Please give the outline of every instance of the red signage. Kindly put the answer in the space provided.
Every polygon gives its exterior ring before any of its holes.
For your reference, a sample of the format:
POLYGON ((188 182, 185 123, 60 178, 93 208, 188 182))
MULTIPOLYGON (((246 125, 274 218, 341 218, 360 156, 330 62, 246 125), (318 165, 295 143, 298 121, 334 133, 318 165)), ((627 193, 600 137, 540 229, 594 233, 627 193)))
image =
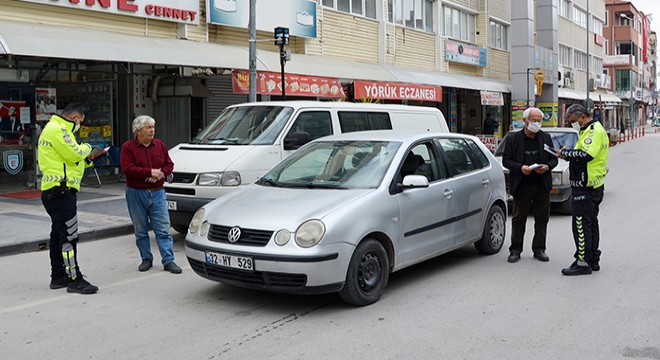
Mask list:
POLYGON ((605 38, 601 35, 594 33, 594 42, 597 44, 602 46, 604 44, 604 40, 605 38))
POLYGON ((423 85, 419 84, 399 83, 371 82, 367 81, 354 81, 354 95, 355 99, 381 99, 404 100, 414 100, 427 101, 442 102, 442 88, 438 86, 423 85))
MULTIPOLYGON (((339 79, 333 78, 292 74, 285 74, 286 95, 297 96, 323 97, 336 98, 344 98, 345 95, 339 79)), ((257 74, 256 92, 260 94, 277 95, 282 95, 282 87, 281 74, 273 72, 265 72, 259 71, 257 74)), ((232 74, 233 92, 240 94, 249 94, 249 71, 245 70, 233 70, 232 74)))

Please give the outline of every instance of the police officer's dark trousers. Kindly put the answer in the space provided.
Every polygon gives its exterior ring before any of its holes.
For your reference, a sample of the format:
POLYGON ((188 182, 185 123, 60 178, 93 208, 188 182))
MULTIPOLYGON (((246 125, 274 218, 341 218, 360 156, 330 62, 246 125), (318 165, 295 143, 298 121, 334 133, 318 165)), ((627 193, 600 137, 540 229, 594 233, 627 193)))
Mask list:
POLYGON ((75 190, 68 189, 60 187, 57 187, 44 191, 41 198, 44 206, 51 219, 52 224, 51 228, 49 246, 51 265, 51 278, 56 279, 67 277, 73 280, 82 275, 77 264, 76 247, 78 239, 77 198, 77 194, 75 190))
MULTIPOLYGON (((572 226, 573 234, 576 247, 575 258, 578 262, 589 263, 599 262, 601 252, 599 249, 599 224, 598 220, 599 206, 603 199, 604 190, 604 186, 595 189, 590 187, 582 188, 572 188, 572 211, 573 209, 572 226)), ((577 265, 585 265, 579 263, 577 265)))

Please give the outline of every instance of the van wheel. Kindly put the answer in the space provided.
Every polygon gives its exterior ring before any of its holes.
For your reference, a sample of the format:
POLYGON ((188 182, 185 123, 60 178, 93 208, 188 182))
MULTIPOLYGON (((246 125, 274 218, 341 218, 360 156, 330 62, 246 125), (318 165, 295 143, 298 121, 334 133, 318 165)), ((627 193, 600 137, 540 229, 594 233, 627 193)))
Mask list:
POLYGON ((171 226, 175 229, 174 230, 182 234, 187 234, 188 230, 188 226, 182 225, 173 225, 171 226))
POLYGON ((367 238, 360 243, 355 250, 352 256, 348 267, 346 279, 344 286, 339 294, 343 301, 352 305, 363 306, 371 304, 377 301, 381 296, 387 284, 389 275, 389 259, 385 250, 379 242, 371 238, 367 238))
POLYGON ((486 219, 482 236, 480 240, 474 243, 476 249, 483 254, 494 254, 500 251, 504 243, 506 233, 505 226, 506 218, 504 212, 500 206, 494 205, 490 210, 486 219))

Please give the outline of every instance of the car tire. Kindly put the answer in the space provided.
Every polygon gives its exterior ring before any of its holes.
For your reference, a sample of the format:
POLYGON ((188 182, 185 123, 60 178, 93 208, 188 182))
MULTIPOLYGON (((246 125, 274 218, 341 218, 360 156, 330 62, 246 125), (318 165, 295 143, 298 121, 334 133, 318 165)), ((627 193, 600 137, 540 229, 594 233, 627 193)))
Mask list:
POLYGON ((493 254, 498 253, 504 244, 506 232, 506 218, 504 212, 500 206, 494 205, 490 209, 486 219, 482 236, 478 241, 474 243, 476 249, 483 254, 493 254))
POLYGON ((377 241, 368 237, 362 241, 356 248, 352 256, 348 267, 345 284, 339 294, 342 300, 352 305, 363 306, 371 304, 377 301, 381 296, 387 284, 389 276, 389 258, 383 246, 377 241))
POLYGON ((188 231, 188 226, 182 225, 172 225, 173 229, 178 232, 185 235, 188 231))

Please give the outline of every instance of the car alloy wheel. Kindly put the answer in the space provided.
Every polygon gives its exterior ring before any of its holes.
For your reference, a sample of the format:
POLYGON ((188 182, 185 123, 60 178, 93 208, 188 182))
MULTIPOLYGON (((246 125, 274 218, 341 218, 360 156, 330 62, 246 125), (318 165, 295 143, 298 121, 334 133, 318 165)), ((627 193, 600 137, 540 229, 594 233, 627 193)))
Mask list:
POLYGON ((500 251, 504 243, 506 230, 505 225, 505 217, 504 212, 500 206, 494 204, 489 211, 484 228, 484 231, 481 239, 475 243, 475 246, 478 251, 484 254, 494 254, 500 251))

